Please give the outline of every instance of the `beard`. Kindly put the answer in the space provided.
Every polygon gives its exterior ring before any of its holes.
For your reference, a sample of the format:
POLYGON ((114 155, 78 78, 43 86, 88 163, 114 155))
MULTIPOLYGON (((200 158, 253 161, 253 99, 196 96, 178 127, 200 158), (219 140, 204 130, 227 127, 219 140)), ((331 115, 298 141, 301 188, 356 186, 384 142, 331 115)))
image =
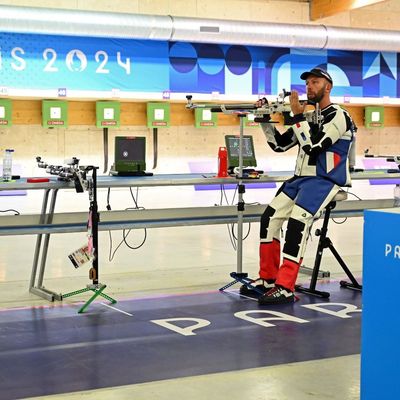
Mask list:
POLYGON ((311 94, 307 93, 308 104, 309 103, 318 103, 324 98, 326 89, 326 83, 319 91, 314 94, 311 94))

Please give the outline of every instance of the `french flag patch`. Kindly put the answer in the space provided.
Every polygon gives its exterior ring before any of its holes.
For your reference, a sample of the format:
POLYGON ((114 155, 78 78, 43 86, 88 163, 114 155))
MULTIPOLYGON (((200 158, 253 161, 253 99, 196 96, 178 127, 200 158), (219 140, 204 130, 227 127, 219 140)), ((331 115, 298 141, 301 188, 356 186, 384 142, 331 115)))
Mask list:
POLYGON ((338 166, 341 160, 341 156, 339 154, 332 152, 327 152, 326 155, 326 172, 328 173, 338 166))

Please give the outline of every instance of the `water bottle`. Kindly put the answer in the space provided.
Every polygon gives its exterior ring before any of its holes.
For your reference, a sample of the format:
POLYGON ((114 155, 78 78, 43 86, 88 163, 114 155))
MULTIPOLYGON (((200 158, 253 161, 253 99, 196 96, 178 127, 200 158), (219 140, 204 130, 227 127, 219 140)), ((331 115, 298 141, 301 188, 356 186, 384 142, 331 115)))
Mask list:
POLYGON ((3 181, 8 182, 6 181, 11 181, 12 177, 12 157, 14 150, 12 149, 6 149, 4 154, 3 163, 3 181))
POLYGON ((394 190, 394 207, 400 207, 400 184, 396 184, 394 190))
POLYGON ((228 167, 227 162, 227 151, 226 147, 221 147, 219 148, 218 157, 218 172, 217 176, 222 178, 223 177, 227 177, 228 175, 227 171, 228 167))

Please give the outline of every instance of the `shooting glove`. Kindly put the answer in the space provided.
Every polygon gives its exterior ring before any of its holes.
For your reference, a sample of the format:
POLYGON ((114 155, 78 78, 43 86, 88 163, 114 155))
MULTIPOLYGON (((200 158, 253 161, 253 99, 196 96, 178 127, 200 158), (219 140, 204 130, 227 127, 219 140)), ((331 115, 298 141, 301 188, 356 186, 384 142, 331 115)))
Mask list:
POLYGON ((282 113, 284 121, 284 125, 293 125, 294 121, 293 122, 293 118, 290 114, 290 112, 284 112, 282 113))

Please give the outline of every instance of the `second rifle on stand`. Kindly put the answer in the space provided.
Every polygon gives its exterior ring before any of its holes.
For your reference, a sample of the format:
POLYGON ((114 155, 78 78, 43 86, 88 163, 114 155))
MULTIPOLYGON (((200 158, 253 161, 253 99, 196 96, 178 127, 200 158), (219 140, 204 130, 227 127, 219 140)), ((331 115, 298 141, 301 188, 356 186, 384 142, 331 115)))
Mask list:
POLYGON ((89 271, 89 278, 93 281, 84 288, 61 295, 61 299, 69 297, 90 291, 94 292, 91 298, 79 309, 78 313, 83 313, 88 307, 99 295, 114 304, 118 302, 103 292, 107 285, 99 283, 99 260, 98 247, 99 215, 97 197, 97 171, 98 167, 94 166, 79 166, 79 160, 75 157, 65 166, 50 165, 42 161, 41 157, 36 158, 39 168, 44 168, 49 174, 58 176, 58 179, 64 181, 73 181, 76 192, 81 193, 88 190, 90 204, 89 208, 88 227, 88 251, 91 255, 92 266, 89 271), (91 171, 92 175, 90 180, 86 174, 91 171))
POLYGON ((79 309, 78 313, 83 313, 96 298, 100 296, 111 302, 111 304, 115 304, 117 301, 103 292, 107 285, 99 283, 99 274, 98 233, 99 217, 97 197, 97 171, 98 167, 89 166, 84 168, 86 172, 92 170, 92 180, 88 182, 88 189, 90 202, 88 224, 88 244, 89 250, 92 254, 92 266, 89 271, 89 277, 92 281, 92 283, 87 285, 86 287, 69 293, 63 294, 63 298, 69 297, 90 291, 94 292, 91 298, 79 309))

